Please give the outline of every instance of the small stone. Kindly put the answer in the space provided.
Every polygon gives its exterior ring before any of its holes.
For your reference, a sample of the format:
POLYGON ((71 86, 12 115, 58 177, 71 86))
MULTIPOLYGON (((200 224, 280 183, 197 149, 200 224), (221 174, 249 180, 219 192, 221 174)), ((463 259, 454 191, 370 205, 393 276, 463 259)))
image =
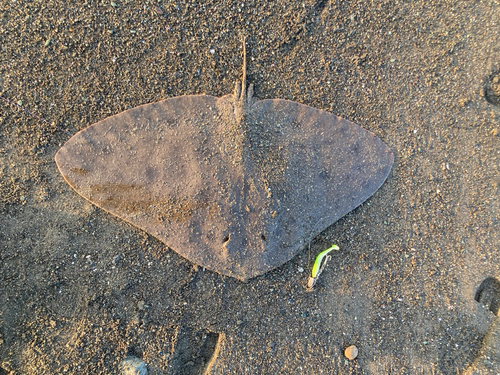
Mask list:
POLYGON ((118 264, 121 259, 121 254, 119 254, 115 256, 113 260, 113 264, 116 265, 118 264))
POLYGON ((147 375, 147 368, 145 362, 139 358, 133 356, 129 356, 121 362, 120 366, 122 375, 147 375))
POLYGON ((47 40, 44 45, 46 46, 44 47, 48 47, 49 46, 51 42, 51 38, 49 36, 49 40, 48 38, 47 40))
POLYGON ((499 129, 493 128, 490 132, 491 135, 493 136, 497 136, 499 131, 497 130, 499 129))
POLYGON ((114 2, 111 2, 111 6, 115 7, 118 5, 114 2))
POLYGON ((139 300, 138 305, 139 310, 143 310, 145 306, 145 302, 144 301, 140 301, 139 300))
POLYGON ((354 345, 352 345, 345 349, 344 355, 347 356, 345 357, 352 361, 353 360, 358 356, 358 350, 356 346, 354 345))
POLYGON ((304 268, 302 267, 298 267, 298 271, 299 273, 303 273, 304 272, 304 268))

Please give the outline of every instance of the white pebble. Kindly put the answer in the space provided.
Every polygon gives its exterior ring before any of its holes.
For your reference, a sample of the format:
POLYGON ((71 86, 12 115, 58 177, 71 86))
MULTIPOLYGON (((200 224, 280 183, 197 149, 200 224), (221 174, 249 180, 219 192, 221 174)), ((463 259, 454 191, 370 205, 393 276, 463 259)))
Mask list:
POLYGON ((146 365, 144 361, 138 358, 133 356, 129 356, 124 360, 122 361, 120 366, 122 375, 147 375, 147 369, 146 365))

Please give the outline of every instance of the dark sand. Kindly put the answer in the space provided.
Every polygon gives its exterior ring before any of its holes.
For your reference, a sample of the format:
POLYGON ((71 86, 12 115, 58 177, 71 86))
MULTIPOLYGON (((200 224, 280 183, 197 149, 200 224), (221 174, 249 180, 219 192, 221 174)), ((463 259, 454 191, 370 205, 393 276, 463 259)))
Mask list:
POLYGON ((7 0, 0 5, 0 93, 47 120, 48 124, 4 102, 0 102, 0 321, 0 374, 117 373, 119 362, 130 352, 146 360, 150 374, 201 374, 211 360, 211 374, 461 374, 474 361, 495 315, 473 298, 485 277, 500 277, 500 217, 499 204, 500 108, 485 99, 484 87, 500 66, 500 5, 494 1, 330 1, 170 2, 24 2, 7 0), (325 231, 288 264, 246 283, 197 268, 155 239, 86 202, 65 183, 53 160, 58 148, 75 132, 125 109, 179 95, 204 93, 219 96, 229 94, 241 76, 241 35, 247 36, 249 81, 255 84, 257 97, 289 99, 340 115, 377 134, 393 151, 397 159, 386 183, 365 203, 325 231), (303 288, 315 255, 334 242, 340 246, 311 294, 303 288), (343 355, 344 348, 353 344, 359 348, 359 357, 350 363, 343 355))

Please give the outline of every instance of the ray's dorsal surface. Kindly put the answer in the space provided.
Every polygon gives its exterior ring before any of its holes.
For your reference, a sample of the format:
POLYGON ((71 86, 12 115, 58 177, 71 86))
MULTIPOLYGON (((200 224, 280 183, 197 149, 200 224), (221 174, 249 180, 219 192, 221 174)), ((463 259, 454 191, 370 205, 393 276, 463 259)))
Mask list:
POLYGON ((395 159, 389 148, 374 134, 349 121, 326 112, 294 102, 280 99, 260 100, 253 99, 253 86, 246 87, 246 58, 244 54, 243 80, 236 85, 235 93, 219 98, 207 95, 182 96, 140 106, 107 118, 77 133, 56 154, 56 164, 69 185, 90 202, 146 231, 192 262, 222 274, 245 280, 262 274, 288 261, 306 244, 322 231, 370 197, 384 182, 395 159))

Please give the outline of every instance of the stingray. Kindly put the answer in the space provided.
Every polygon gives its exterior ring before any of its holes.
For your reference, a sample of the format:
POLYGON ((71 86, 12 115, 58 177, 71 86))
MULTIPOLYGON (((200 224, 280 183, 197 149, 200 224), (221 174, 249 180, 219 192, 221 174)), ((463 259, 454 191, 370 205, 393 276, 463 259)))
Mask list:
POLYGON ((243 45, 243 76, 233 93, 219 98, 208 95, 185 95, 139 106, 107 118, 81 131, 68 140, 56 154, 56 163, 65 180, 77 193, 97 206, 147 232, 193 263, 213 271, 245 281, 286 263, 317 235, 370 197, 382 184, 390 172, 394 157, 390 149, 374 134, 347 120, 330 113, 288 100, 278 99, 257 100, 253 94, 253 85, 246 82, 246 51, 243 45))

